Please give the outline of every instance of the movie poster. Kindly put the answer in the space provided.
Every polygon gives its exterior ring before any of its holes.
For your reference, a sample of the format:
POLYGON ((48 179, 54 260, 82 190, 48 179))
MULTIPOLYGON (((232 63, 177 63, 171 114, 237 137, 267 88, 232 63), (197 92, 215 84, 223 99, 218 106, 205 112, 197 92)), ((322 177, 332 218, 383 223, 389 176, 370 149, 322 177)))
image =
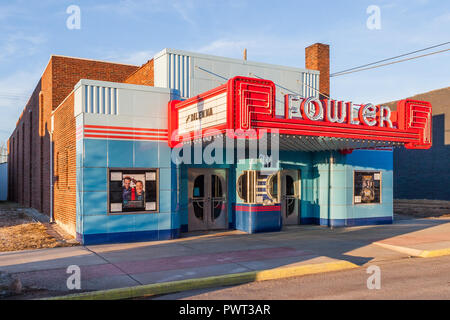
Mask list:
POLYGON ((130 212, 149 211, 157 211, 157 191, 156 186, 157 174, 156 170, 110 170, 109 175, 109 195, 110 213, 130 212))
POLYGON ((381 172, 363 171, 354 171, 354 204, 364 204, 381 203, 381 172))

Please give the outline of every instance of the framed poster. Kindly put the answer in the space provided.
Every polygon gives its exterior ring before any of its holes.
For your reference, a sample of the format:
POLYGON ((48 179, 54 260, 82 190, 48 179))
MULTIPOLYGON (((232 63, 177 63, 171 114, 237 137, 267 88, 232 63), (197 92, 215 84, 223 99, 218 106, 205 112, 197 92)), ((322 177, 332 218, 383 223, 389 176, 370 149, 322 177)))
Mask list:
POLYGON ((354 171, 353 204, 377 204, 381 203, 381 171, 354 171))
POLYGON ((108 209, 110 214, 149 212, 156 212, 159 210, 158 197, 158 169, 109 169, 108 176, 108 209))

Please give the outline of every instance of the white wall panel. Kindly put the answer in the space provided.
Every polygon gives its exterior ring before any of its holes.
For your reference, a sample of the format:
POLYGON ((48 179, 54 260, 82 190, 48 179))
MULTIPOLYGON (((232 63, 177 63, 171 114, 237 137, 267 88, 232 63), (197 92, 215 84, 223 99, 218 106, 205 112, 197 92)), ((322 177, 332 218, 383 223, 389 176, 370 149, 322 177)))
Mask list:
POLYGON ((175 91, 165 88, 157 88, 153 87, 91 80, 80 80, 75 89, 75 104, 74 112, 77 119, 80 114, 83 114, 84 124, 92 125, 111 126, 117 126, 141 128, 146 128, 167 129, 168 119, 168 101, 179 98, 175 91), (82 98, 85 93, 86 99, 82 98), (96 105, 96 95, 98 102, 96 105))
POLYGON ((224 83, 229 79, 237 75, 272 80, 276 85, 276 113, 280 115, 284 114, 284 94, 297 94, 308 97, 311 96, 317 96, 319 71, 274 65, 207 55, 171 49, 166 49, 154 56, 155 68, 155 86, 165 87, 180 90, 181 97, 186 98, 194 96, 214 88, 224 83), (188 69, 188 73, 181 72, 188 69))

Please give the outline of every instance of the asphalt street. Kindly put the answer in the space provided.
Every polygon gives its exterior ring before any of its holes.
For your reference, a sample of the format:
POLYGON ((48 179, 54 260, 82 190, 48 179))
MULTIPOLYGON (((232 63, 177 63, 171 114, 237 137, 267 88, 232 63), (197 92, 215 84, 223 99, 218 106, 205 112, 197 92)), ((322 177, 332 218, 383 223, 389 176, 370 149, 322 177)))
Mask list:
POLYGON ((382 261, 355 269, 290 278, 250 283, 236 286, 190 291, 157 297, 152 299, 180 299, 207 300, 211 299, 224 300, 244 300, 249 299, 256 300, 299 299, 450 299, 450 256, 432 258, 406 258, 398 260, 382 261), (379 266, 381 273, 381 289, 367 289, 367 280, 372 274, 367 274, 367 268, 371 265, 379 266))

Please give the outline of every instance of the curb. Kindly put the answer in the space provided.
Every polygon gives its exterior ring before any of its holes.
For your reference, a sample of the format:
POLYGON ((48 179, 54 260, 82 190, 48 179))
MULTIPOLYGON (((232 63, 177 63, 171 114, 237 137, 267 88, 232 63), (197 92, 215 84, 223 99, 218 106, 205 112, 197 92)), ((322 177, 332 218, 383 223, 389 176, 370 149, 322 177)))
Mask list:
POLYGON ((233 274, 183 280, 170 282, 152 284, 121 288, 111 289, 47 298, 41 300, 111 300, 126 299, 164 294, 199 289, 240 284, 245 283, 286 278, 290 277, 334 271, 357 268, 358 266, 350 262, 341 260, 341 261, 290 267, 277 268, 259 271, 253 271, 233 274))
POLYGON ((437 257, 441 256, 450 255, 450 248, 439 249, 433 250, 424 250, 409 248, 408 247, 392 245, 383 243, 375 242, 373 244, 395 251, 402 253, 409 254, 407 255, 424 258, 437 257))
POLYGON ((446 249, 428 250, 424 250, 420 255, 420 257, 426 258, 433 257, 437 257, 441 256, 450 255, 450 248, 444 248, 446 249))

